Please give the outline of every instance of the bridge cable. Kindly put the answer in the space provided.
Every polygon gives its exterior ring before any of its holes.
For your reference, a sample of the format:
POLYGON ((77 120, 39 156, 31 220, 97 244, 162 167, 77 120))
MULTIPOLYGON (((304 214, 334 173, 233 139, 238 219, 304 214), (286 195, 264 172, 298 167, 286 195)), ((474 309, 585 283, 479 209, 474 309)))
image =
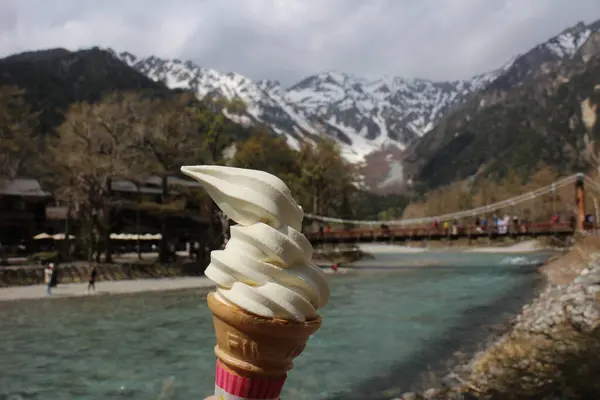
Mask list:
MULTIPOLYGON (((393 220, 353 220, 329 217, 317 215, 310 213, 305 213, 305 217, 309 219, 328 222, 357 225, 375 225, 384 224, 396 226, 401 226, 415 224, 431 223, 435 221, 439 221, 469 217, 495 211, 529 201, 552 192, 567 185, 572 184, 581 174, 574 174, 570 176, 559 180, 551 184, 511 198, 486 205, 467 210, 427 217, 409 219, 393 220)), ((600 184, 596 182, 596 189, 600 191, 600 184)), ((586 176, 583 177, 590 179, 586 176)))

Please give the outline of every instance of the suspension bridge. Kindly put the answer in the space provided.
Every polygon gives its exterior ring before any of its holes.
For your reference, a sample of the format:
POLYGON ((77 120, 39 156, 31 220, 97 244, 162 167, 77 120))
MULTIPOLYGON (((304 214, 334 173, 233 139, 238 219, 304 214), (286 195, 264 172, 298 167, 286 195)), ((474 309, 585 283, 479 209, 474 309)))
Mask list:
POLYGON ((556 181, 550 184, 507 199, 471 209, 427 217, 392 220, 355 220, 335 218, 307 213, 304 218, 321 223, 320 231, 304 233, 313 245, 329 243, 350 243, 381 242, 388 243, 412 241, 446 240, 487 238, 491 240, 506 237, 518 238, 523 237, 567 237, 575 234, 596 229, 596 223, 600 218, 600 212, 596 198, 589 195, 584 189, 588 188, 595 193, 600 193, 600 183, 582 172, 556 181), (594 213, 587 214, 586 199, 593 204, 594 213), (591 222, 587 215, 594 215, 596 222, 591 222), (570 199, 564 200, 565 191, 570 199), (569 188, 574 188, 574 192, 568 193, 569 188))

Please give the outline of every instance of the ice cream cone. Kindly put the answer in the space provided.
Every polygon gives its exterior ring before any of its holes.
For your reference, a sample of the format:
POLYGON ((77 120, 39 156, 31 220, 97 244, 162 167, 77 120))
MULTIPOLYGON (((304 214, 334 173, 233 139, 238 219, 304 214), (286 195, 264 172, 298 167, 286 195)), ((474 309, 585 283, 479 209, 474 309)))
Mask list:
POLYGON ((277 399, 289 370, 293 368, 293 359, 303 351, 310 336, 321 327, 321 317, 305 322, 292 322, 279 319, 271 319, 251 314, 241 309, 220 300, 213 292, 208 297, 208 305, 213 315, 217 343, 215 350, 217 357, 216 393, 218 398, 226 399, 277 399))

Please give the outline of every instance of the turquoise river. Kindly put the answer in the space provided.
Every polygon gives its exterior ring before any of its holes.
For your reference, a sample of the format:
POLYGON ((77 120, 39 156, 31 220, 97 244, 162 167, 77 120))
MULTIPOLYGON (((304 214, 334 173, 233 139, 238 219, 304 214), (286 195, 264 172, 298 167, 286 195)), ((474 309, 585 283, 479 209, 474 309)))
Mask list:
MULTIPOLYGON (((409 254, 379 254, 375 260, 361 262, 356 270, 330 275, 332 296, 327 307, 322 310, 324 325, 310 340, 305 352, 298 358, 285 386, 282 400, 349 399, 390 399, 411 388, 430 370, 438 370, 458 349, 475 348, 477 343, 489 333, 489 327, 505 320, 533 296, 541 280, 535 270, 549 255, 540 252, 524 255, 447 252, 428 252, 409 254)), ((173 383, 168 399, 202 399, 213 391, 215 358, 213 351, 214 340, 211 316, 206 306, 205 293, 199 290, 156 293, 0 302, 0 400, 42 399, 47 400, 157 399, 166 383, 173 383)))

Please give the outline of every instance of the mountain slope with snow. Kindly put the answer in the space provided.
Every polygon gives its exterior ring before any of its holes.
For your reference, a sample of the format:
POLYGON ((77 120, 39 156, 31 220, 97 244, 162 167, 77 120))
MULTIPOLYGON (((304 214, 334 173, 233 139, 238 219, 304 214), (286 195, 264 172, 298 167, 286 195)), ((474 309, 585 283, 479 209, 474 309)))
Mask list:
POLYGON ((366 155, 387 145, 402 148, 431 129, 447 109, 495 79, 498 72, 484 74, 467 81, 436 82, 420 79, 408 80, 396 77, 369 80, 338 72, 323 73, 309 77, 289 88, 283 87, 279 82, 264 80, 255 81, 236 73, 223 74, 213 69, 201 67, 189 61, 161 59, 157 57, 138 58, 130 53, 113 53, 121 60, 152 79, 163 83, 170 88, 192 90, 201 98, 208 96, 219 96, 229 99, 237 98, 246 102, 248 123, 264 123, 276 132, 285 135, 293 147, 298 141, 316 135, 326 134, 340 143, 345 156, 352 161, 362 161, 366 155))
POLYGON ((492 176, 498 179, 513 171, 526 178, 541 166, 549 166, 565 174, 586 168, 583 134, 586 130, 582 123, 581 103, 585 98, 596 99, 600 62, 600 23, 588 26, 581 24, 567 30, 516 59, 512 65, 490 85, 476 94, 466 103, 446 116, 432 131, 404 152, 402 159, 406 176, 420 187, 430 189, 445 185, 454 181, 479 176, 492 176))

